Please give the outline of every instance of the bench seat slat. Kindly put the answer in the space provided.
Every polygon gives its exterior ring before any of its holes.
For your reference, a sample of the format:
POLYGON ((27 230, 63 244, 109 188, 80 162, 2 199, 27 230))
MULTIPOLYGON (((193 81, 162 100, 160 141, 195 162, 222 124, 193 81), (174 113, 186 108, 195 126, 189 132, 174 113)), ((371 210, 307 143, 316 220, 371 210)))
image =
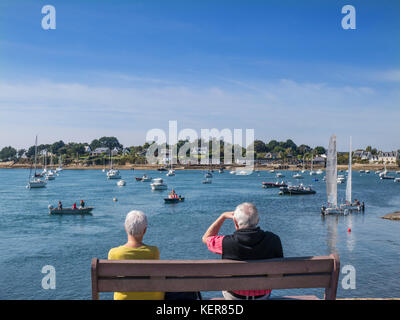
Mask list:
POLYGON ((244 261, 210 260, 199 261, 187 260, 100 260, 98 267, 98 276, 103 277, 119 275, 120 276, 212 276, 247 275, 278 274, 331 272, 333 263, 333 259, 311 259, 307 260, 291 259, 273 259, 269 260, 248 262, 244 261))
POLYGON ((132 279, 128 278, 112 279, 105 279, 99 278, 98 283, 99 292, 113 292, 117 291, 121 292, 132 291, 160 291, 164 292, 179 291, 185 292, 194 291, 209 291, 232 290, 252 290, 275 289, 315 288, 325 288, 329 286, 330 274, 316 275, 311 274, 307 275, 303 275, 271 278, 265 277, 247 277, 225 278, 202 278, 144 279, 132 279))

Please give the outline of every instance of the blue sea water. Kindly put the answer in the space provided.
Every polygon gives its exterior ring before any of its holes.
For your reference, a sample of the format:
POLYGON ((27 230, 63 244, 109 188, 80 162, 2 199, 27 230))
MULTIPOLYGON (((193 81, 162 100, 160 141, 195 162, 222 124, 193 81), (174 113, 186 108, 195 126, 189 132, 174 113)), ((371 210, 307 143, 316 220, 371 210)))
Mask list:
MULTIPOLYGON (((201 238, 207 228, 222 212, 233 210, 237 204, 247 201, 255 203, 260 213, 260 227, 280 235, 285 256, 325 255, 336 252, 340 255, 341 266, 352 265, 356 270, 356 289, 344 290, 341 285, 344 274, 339 277, 338 298, 355 297, 400 297, 400 222, 381 219, 383 215, 400 209, 400 183, 395 183, 391 180, 381 180, 374 174, 363 174, 353 171, 353 197, 366 202, 365 214, 356 213, 346 216, 336 216, 320 217, 320 207, 326 201, 325 184, 319 175, 320 182, 313 182, 311 177, 306 175, 302 183, 312 185, 318 194, 301 196, 279 196, 277 189, 261 189, 261 181, 277 181, 273 174, 265 171, 247 176, 238 176, 215 172, 212 184, 202 184, 204 171, 177 171, 175 177, 166 177, 164 172, 146 171, 152 178, 161 177, 180 194, 185 195, 185 203, 165 205, 163 199, 168 191, 151 191, 149 182, 136 182, 134 177, 142 175, 145 171, 120 170, 127 183, 126 187, 118 187, 115 180, 107 180, 102 170, 65 170, 53 181, 49 181, 46 189, 25 189, 28 177, 28 170, 18 169, 1 169, 0 174, 0 269, 2 276, 0 283, 0 299, 91 299, 90 264, 93 257, 106 258, 110 248, 123 244, 126 240, 123 224, 126 214, 133 209, 143 210, 148 216, 149 224, 144 243, 159 246, 162 259, 211 259, 219 257, 208 251, 201 238), (65 208, 82 199, 95 208, 92 216, 52 216, 48 214, 48 204, 56 205, 58 200, 62 200, 65 208), (56 270, 56 290, 43 290, 41 283, 44 276, 41 272, 44 265, 53 265, 56 270)), ((323 289, 274 291, 274 295, 298 293, 323 295, 323 289)), ((234 231, 233 223, 227 220, 220 233, 230 233, 234 231)), ((345 183, 339 187, 339 200, 344 197, 345 183)), ((286 181, 295 183, 289 172, 286 181)), ((104 294, 101 298, 112 299, 111 294, 104 294)))

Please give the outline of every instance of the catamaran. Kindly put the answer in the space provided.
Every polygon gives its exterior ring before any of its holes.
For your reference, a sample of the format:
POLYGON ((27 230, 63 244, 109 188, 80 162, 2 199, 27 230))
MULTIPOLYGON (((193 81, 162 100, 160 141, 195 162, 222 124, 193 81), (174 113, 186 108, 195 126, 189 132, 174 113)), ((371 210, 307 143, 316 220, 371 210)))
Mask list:
POLYGON ((344 212, 342 213, 347 213, 355 210, 360 211, 361 209, 361 205, 359 201, 355 201, 353 204, 352 197, 352 140, 350 136, 349 164, 346 188, 346 199, 345 203, 340 205, 340 209, 344 212))
POLYGON ((37 137, 36 135, 35 144, 35 149, 34 168, 34 173, 33 177, 31 174, 32 168, 32 166, 29 175, 29 179, 28 183, 26 187, 29 189, 34 188, 42 188, 46 187, 46 182, 40 179, 36 171, 37 169, 37 137))

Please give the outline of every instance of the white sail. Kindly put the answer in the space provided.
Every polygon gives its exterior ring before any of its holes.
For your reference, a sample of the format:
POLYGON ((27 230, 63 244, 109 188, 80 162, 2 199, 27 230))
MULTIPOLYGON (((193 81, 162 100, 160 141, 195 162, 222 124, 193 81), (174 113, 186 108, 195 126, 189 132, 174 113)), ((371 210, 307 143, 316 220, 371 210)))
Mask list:
POLYGON ((337 163, 336 140, 336 136, 332 135, 330 139, 328 150, 327 160, 326 173, 326 179, 327 197, 328 203, 330 207, 337 207, 337 163))
POLYGON ((352 202, 352 139, 350 136, 350 143, 349 158, 348 175, 347 179, 346 192, 346 201, 351 204, 352 202))

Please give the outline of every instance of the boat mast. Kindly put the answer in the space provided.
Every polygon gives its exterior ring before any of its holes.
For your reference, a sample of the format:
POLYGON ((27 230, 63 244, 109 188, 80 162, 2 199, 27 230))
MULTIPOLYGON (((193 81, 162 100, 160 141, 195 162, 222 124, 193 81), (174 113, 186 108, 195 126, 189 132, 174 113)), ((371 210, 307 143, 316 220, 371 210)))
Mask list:
POLYGON ((346 189, 346 200, 350 205, 352 202, 352 137, 350 137, 350 143, 349 158, 348 175, 346 189))
POLYGON ((36 177, 37 162, 37 136, 36 134, 35 145, 35 150, 34 165, 34 169, 35 175, 36 177))

